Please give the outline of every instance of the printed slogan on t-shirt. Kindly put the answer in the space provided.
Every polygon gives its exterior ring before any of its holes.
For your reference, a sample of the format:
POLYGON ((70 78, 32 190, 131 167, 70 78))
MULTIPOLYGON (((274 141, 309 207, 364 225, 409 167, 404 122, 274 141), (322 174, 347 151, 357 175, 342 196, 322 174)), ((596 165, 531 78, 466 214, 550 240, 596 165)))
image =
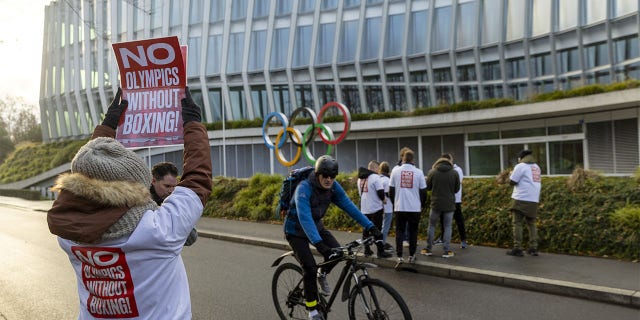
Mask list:
POLYGON ((82 264, 82 281, 89 294, 86 304, 89 313, 96 318, 131 318, 139 316, 134 293, 134 287, 130 271, 123 251, 119 248, 97 247, 85 247, 73 246, 71 249, 73 253, 82 264))
POLYGON ((186 70, 182 51, 177 37, 160 38, 118 43, 112 45, 119 68, 123 93, 122 99, 128 100, 128 108, 120 120, 116 133, 116 139, 127 147, 138 147, 159 146, 183 143, 183 132, 181 110, 181 100, 185 97, 186 77, 186 70))
POLYGON ((400 187, 403 188, 413 188, 413 183, 414 181, 413 176, 413 172, 411 171, 401 171, 401 176, 400 187))

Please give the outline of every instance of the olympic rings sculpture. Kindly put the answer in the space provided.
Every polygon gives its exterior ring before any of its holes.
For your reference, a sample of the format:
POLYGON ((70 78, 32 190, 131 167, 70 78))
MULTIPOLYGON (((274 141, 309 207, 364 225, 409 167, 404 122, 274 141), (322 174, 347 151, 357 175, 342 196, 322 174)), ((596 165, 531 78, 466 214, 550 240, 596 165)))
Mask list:
POLYGON ((329 155, 333 150, 333 146, 343 141, 347 135, 350 129, 351 119, 350 112, 346 106, 337 102, 327 102, 320 110, 318 115, 310 108, 304 107, 300 107, 294 110, 289 119, 282 112, 271 112, 264 119, 262 127, 262 133, 265 144, 269 149, 275 150, 276 159, 284 166, 289 167, 295 165, 300 159, 302 154, 311 165, 315 165, 316 158, 310 152, 308 146, 314 140, 316 133, 327 146, 326 154, 329 155), (322 120, 327 110, 332 107, 337 108, 342 114, 344 122, 344 126, 341 135, 336 139, 330 127, 324 124, 322 120), (303 133, 294 127, 295 123, 295 119, 305 112, 311 120, 311 125, 305 129, 303 133), (269 124, 272 117, 281 123, 282 127, 277 134, 275 143, 270 139, 268 134, 269 124), (289 138, 297 150, 295 155, 291 160, 287 160, 283 154, 281 149, 289 138))

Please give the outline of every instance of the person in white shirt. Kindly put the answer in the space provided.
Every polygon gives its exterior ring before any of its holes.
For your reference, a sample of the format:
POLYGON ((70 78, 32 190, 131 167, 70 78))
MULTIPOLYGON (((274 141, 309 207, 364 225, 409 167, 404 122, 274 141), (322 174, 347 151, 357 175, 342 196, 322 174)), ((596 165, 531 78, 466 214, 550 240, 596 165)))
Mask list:
MULTIPOLYGON (((357 183, 358 193, 360 196, 360 207, 361 211, 368 219, 372 221, 379 230, 382 228, 382 220, 384 211, 383 202, 385 199, 384 188, 379 173, 378 175, 379 163, 375 160, 369 161, 368 168, 360 167, 358 171, 358 179, 357 183)), ((383 243, 381 241, 377 246, 378 258, 387 258, 392 255, 385 252, 383 243)), ((374 253, 367 244, 365 247, 365 256, 370 256, 374 253)), ((367 236, 366 232, 363 230, 363 237, 367 236)))
POLYGON ((523 229, 523 221, 526 221, 529 233, 529 247, 527 253, 533 256, 538 256, 538 240, 536 224, 537 210, 540 196, 541 184, 541 168, 536 164, 531 150, 524 149, 518 154, 518 162, 510 176, 510 185, 514 186, 512 194, 512 202, 510 210, 512 215, 513 248, 507 252, 508 255, 520 257, 525 256, 522 249, 523 229))
POLYGON ((382 182, 384 190, 385 196, 385 200, 383 201, 384 215, 383 213, 382 229, 384 244, 384 249, 387 250, 393 251, 393 247, 387 242, 387 238, 393 221, 393 205, 391 200, 389 197, 390 166, 388 162, 384 161, 380 163, 379 169, 380 177, 382 182))
POLYGON ((410 148, 404 152, 401 165, 394 168, 391 173, 389 191, 390 199, 392 199, 394 206, 394 214, 396 217, 396 252, 398 259, 398 263, 404 263, 402 242, 404 238, 405 227, 408 222, 409 240, 409 263, 414 263, 417 246, 418 227, 422 209, 425 203, 427 186, 424 173, 413 165, 414 153, 410 148))

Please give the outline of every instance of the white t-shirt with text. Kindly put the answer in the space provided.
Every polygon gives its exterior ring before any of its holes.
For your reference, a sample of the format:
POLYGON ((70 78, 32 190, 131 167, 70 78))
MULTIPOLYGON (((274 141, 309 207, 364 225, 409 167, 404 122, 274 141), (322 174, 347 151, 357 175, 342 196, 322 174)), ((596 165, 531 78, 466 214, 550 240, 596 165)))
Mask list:
POLYGON ((394 212, 421 212, 420 189, 426 189, 426 182, 423 171, 411 164, 405 163, 400 166, 396 166, 392 171, 390 178, 390 187, 395 187, 394 212))

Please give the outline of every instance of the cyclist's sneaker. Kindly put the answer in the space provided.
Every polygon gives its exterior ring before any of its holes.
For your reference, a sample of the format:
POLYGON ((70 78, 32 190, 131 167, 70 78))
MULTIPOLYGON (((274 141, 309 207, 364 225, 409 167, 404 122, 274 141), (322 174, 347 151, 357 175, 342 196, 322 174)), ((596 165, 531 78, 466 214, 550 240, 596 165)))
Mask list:
POLYGON ((421 250, 420 254, 427 256, 431 256, 432 255, 432 251, 430 249, 426 248, 425 248, 421 250))
POLYGON ((445 258, 449 258, 454 256, 455 255, 453 251, 447 251, 443 253, 442 257, 445 258))
POLYGON ((384 251, 385 250, 379 250, 377 254, 377 257, 380 258, 388 258, 392 257, 392 254, 384 251))
POLYGON ((434 245, 443 245, 443 242, 441 238, 439 238, 434 241, 434 245))
POLYGON ((394 248, 393 247, 393 246, 388 243, 385 243, 384 246, 384 250, 387 251, 395 252, 394 248))
POLYGON ((531 248, 527 250, 527 253, 532 256, 537 256, 539 255, 538 250, 534 248, 531 248))
POLYGON ((416 259, 415 255, 411 255, 413 256, 409 256, 408 261, 410 264, 414 264, 416 260, 416 259))
POLYGON ((309 320, 325 320, 325 319, 321 313, 316 310, 314 310, 309 312, 309 320))
POLYGON ((466 241, 464 240, 462 241, 461 242, 461 248, 464 249, 468 247, 468 245, 466 241))
POLYGON ((513 248, 513 249, 506 252, 506 254, 512 256, 523 257, 524 255, 523 251, 519 248, 513 248))
POLYGON ((398 264, 400 264, 404 263, 404 258, 402 257, 398 257, 398 261, 397 259, 398 264))
POLYGON ((318 283, 320 288, 320 292, 322 295, 329 296, 331 293, 331 288, 328 282, 327 275, 328 274, 324 273, 318 272, 318 277, 317 275, 318 283))

